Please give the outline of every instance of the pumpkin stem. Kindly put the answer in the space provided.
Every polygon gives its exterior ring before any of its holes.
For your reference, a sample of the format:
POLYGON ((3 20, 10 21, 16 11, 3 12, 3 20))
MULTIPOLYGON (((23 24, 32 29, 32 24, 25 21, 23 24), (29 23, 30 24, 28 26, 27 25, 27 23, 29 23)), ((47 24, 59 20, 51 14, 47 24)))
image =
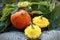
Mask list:
POLYGON ((24 12, 23 10, 21 13, 22 15, 26 13, 24 12))
POLYGON ((25 13, 22 12, 21 14, 23 15, 25 13))

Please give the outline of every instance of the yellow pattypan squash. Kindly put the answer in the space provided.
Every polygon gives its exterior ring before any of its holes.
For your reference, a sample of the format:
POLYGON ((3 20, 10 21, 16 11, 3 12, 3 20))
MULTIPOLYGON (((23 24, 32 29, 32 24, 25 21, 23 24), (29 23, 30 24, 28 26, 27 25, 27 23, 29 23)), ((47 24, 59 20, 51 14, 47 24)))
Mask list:
POLYGON ((24 30, 26 31, 24 31, 26 36, 31 39, 35 39, 39 37, 41 34, 41 30, 38 26, 34 25, 33 24, 33 28, 31 25, 29 26, 24 30))
POLYGON ((28 6, 29 3, 26 1, 22 2, 18 2, 18 6, 19 8, 28 6))
POLYGON ((38 17, 34 17, 32 20, 33 24, 34 24, 40 27, 40 28, 44 28, 48 26, 50 23, 48 19, 42 16, 36 16, 38 17))

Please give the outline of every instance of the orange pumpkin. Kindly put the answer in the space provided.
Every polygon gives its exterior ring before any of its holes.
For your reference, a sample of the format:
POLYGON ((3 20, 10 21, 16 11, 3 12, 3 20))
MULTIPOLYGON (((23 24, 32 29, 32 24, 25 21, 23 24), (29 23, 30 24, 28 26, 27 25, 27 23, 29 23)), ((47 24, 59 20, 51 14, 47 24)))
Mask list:
POLYGON ((31 18, 27 11, 23 10, 20 10, 15 13, 11 15, 11 21, 14 26, 15 27, 19 29, 23 29, 27 27, 30 23, 31 22, 31 18))

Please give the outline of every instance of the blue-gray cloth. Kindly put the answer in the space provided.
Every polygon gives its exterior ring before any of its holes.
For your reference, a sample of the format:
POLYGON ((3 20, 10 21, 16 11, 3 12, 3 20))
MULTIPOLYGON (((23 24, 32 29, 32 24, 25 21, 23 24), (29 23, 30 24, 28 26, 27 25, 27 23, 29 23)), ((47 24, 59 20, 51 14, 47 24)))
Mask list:
POLYGON ((27 40, 27 39, 22 32, 19 32, 16 31, 12 32, 8 32, 0 34, 0 40, 27 40))

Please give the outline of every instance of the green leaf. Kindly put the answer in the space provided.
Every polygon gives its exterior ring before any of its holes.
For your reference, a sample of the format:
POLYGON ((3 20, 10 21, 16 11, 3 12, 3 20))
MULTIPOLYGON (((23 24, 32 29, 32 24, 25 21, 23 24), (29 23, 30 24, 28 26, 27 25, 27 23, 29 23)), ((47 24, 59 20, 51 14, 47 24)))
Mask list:
POLYGON ((55 3, 51 3, 53 4, 50 4, 49 10, 50 10, 51 13, 52 11, 55 7, 55 3))
POLYGON ((11 7, 6 7, 3 9, 3 13, 1 19, 0 17, 0 21, 3 21, 7 19, 7 18, 15 8, 11 7))
POLYGON ((4 26, 6 24, 4 22, 0 22, 0 27, 4 26))
POLYGON ((0 7, 0 18, 2 15, 2 11, 3 7, 4 6, 0 7))
POLYGON ((35 2, 44 1, 42 0, 28 0, 27 1, 31 2, 35 2))
POLYGON ((52 20, 49 22, 51 22, 49 27, 48 28, 49 30, 57 28, 60 23, 60 6, 58 6, 54 9, 57 11, 53 11, 51 14, 49 19, 52 20))
POLYGON ((5 24, 5 22, 0 22, 0 31, 4 28, 5 24))
POLYGON ((3 0, 3 4, 13 4, 17 3, 17 0, 3 0))
POLYGON ((10 18, 8 16, 7 20, 3 21, 5 22, 0 22, 0 32, 2 32, 9 26, 11 22, 10 23, 10 18))

